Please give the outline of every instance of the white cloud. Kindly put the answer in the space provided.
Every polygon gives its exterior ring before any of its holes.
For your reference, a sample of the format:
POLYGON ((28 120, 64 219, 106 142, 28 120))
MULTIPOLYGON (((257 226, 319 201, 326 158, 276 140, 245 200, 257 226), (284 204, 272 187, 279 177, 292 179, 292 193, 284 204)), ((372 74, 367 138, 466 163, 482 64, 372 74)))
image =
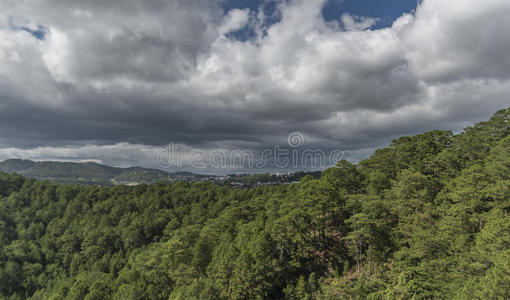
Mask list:
POLYGON ((343 13, 341 17, 341 20, 343 24, 345 29, 349 31, 360 31, 368 29, 372 27, 377 21, 378 20, 373 18, 367 17, 353 16, 347 13, 343 13))
POLYGON ((70 66, 72 58, 70 51, 70 41, 66 34, 55 28, 50 28, 50 33, 44 48, 42 57, 46 66, 54 79, 58 82, 73 82, 70 66))
POLYGON ((446 2, 437 0, 423 1, 418 9, 414 18, 401 32, 400 38, 404 49, 404 56, 409 62, 414 72, 426 81, 453 81, 468 78, 495 78, 508 80, 510 74, 510 58, 505 54, 510 46, 510 39, 505 29, 510 27, 510 2, 503 0, 475 1, 454 0, 446 2))
POLYGON ((231 9, 228 13, 223 19, 222 23, 218 29, 221 34, 227 34, 241 29, 247 25, 249 21, 249 9, 231 9))

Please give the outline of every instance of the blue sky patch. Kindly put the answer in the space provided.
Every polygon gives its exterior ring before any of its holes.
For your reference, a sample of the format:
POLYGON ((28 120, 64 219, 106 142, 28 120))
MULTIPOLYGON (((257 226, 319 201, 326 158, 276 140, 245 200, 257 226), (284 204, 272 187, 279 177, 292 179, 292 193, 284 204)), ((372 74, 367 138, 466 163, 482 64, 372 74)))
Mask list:
POLYGON ((354 15, 378 19, 377 23, 371 29, 377 29, 390 27, 394 21, 404 14, 415 10, 418 4, 418 0, 329 0, 324 7, 322 11, 324 17, 326 21, 335 20, 339 20, 342 14, 347 13, 354 15))
MULTIPOLYGON (((394 21, 405 13, 411 12, 415 10, 420 0, 328 0, 324 6, 322 12, 323 16, 326 21, 340 20, 341 16, 345 13, 358 16, 366 17, 370 17, 378 20, 376 24, 372 26, 372 29, 378 29, 391 26, 394 21)), ((242 9, 249 8, 255 15, 261 8, 266 18, 264 26, 268 27, 275 23, 279 22, 281 18, 277 12, 275 13, 277 1, 271 0, 225 0, 223 3, 223 8, 226 14, 230 10, 235 8, 242 9)), ((243 41, 251 38, 255 36, 255 32, 250 28, 246 27, 236 32, 231 33, 227 36, 243 41)))
MULTIPOLYGON (((267 28, 281 20, 281 16, 276 9, 278 1, 266 0, 226 0, 224 3, 223 8, 226 13, 232 9, 242 9, 249 8, 253 16, 257 15, 260 9, 262 9, 264 16, 264 27, 267 28)), ((254 29, 247 26, 239 30, 228 34, 227 33, 227 37, 236 39, 241 41, 245 41, 255 37, 256 33, 254 29)))
POLYGON ((30 24, 31 23, 27 20, 22 18, 10 17, 8 27, 12 30, 24 31, 29 33, 36 38, 40 40, 44 40, 45 37, 48 32, 48 28, 44 26, 37 24, 37 27, 34 23, 32 26, 26 24, 30 24))
POLYGON ((43 27, 45 26, 38 25, 38 28, 34 30, 27 27, 22 26, 17 28, 17 29, 25 31, 31 34, 36 38, 40 40, 44 40, 45 36, 47 32, 47 28, 43 27))

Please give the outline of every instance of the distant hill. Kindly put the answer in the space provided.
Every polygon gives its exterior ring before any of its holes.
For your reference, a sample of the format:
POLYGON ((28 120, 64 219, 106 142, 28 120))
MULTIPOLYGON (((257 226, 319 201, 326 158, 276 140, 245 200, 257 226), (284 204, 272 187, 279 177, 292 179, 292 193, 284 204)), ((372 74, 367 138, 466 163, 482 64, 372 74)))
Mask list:
POLYGON ((16 173, 23 174, 29 169, 30 169, 36 165, 36 164, 37 163, 30 160, 14 159, 10 159, 2 162, 0 162, 0 170, 7 173, 16 173))
POLYGON ((161 170, 141 168, 141 167, 122 168, 107 166, 92 162, 77 163, 73 162, 57 162, 51 161, 35 162, 30 160, 14 159, 10 159, 0 162, 0 171, 8 173, 16 173, 24 176, 41 180, 48 180, 60 183, 73 183, 97 185, 107 186, 120 185, 134 185, 144 183, 167 182, 172 182, 181 180, 188 181, 199 181, 214 178, 216 176, 200 175, 185 172, 169 173, 161 170))
POLYGON ((180 172, 170 173, 162 170, 137 167, 123 168, 108 166, 92 162, 84 162, 80 163, 72 162, 61 162, 49 161, 35 162, 30 160, 16 159, 11 159, 0 162, 0 172, 11 173, 16 173, 28 177, 40 180, 48 180, 59 183, 81 184, 107 186, 124 185, 135 185, 145 183, 188 181, 210 181, 220 185, 230 185, 243 188, 264 185, 272 185, 287 184, 298 181, 306 175, 310 175, 316 178, 320 177, 320 172, 302 172, 278 174, 234 174, 226 176, 202 175, 189 172, 180 172))

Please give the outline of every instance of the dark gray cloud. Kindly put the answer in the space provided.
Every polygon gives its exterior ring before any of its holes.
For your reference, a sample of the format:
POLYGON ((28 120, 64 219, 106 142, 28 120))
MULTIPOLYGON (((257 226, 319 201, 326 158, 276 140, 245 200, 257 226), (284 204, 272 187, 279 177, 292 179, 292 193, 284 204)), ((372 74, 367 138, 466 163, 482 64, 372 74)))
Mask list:
POLYGON ((306 137, 306 146, 324 150, 343 149, 348 157, 355 160, 365 156, 376 147, 386 145, 392 138, 438 128, 457 130, 476 121, 484 120, 497 110, 510 104, 510 62, 507 52, 510 41, 504 30, 509 27, 510 4, 500 0, 476 1, 454 0, 447 3, 439 0, 423 0, 415 14, 402 16, 389 28, 369 31, 370 19, 344 15, 342 24, 324 21, 321 14, 323 1, 279 1, 275 9, 279 22, 267 25, 263 14, 241 10, 223 11, 219 2, 202 0, 104 1, 64 1, 50 0, 31 2, 0 0, 8 9, 0 13, 0 159, 14 156, 41 159, 94 159, 112 164, 158 166, 154 155, 169 143, 196 149, 251 149, 258 152, 273 145, 286 145, 288 133, 299 132, 306 137), (248 28, 255 33, 251 39, 235 40, 235 31, 248 28), (44 27, 44 38, 32 34, 44 27))

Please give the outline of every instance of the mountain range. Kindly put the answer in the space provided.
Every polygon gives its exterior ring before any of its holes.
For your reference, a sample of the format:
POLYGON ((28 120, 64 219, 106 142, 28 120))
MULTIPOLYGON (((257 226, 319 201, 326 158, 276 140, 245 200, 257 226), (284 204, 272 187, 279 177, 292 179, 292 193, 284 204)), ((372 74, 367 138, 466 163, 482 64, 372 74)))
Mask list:
POLYGON ((228 185, 238 187, 250 187, 260 185, 271 185, 286 184, 299 181, 303 176, 310 175, 315 178, 320 178, 321 171, 311 172, 302 172, 275 174, 263 173, 265 174, 233 174, 225 176, 205 175, 188 172, 178 172, 172 173, 157 169, 137 167, 122 168, 104 165, 93 162, 72 162, 42 161, 38 162, 24 159, 9 159, 4 161, 0 162, 0 172, 11 173, 16 173, 31 178, 42 180, 47 180, 58 183, 80 184, 106 186, 148 184, 159 182, 198 181, 210 181, 220 185, 228 185))
POLYGON ((173 182, 182 180, 187 181, 202 181, 216 178, 216 176, 208 175, 202 175, 186 172, 182 172, 170 173, 162 170, 137 167, 124 168, 107 166, 93 162, 68 162, 46 161, 37 162, 29 160, 17 159, 8 159, 0 163, 0 171, 8 173, 16 173, 28 177, 40 180, 48 180, 60 183, 73 183, 105 186, 124 185, 134 185, 142 183, 169 182, 173 182))

